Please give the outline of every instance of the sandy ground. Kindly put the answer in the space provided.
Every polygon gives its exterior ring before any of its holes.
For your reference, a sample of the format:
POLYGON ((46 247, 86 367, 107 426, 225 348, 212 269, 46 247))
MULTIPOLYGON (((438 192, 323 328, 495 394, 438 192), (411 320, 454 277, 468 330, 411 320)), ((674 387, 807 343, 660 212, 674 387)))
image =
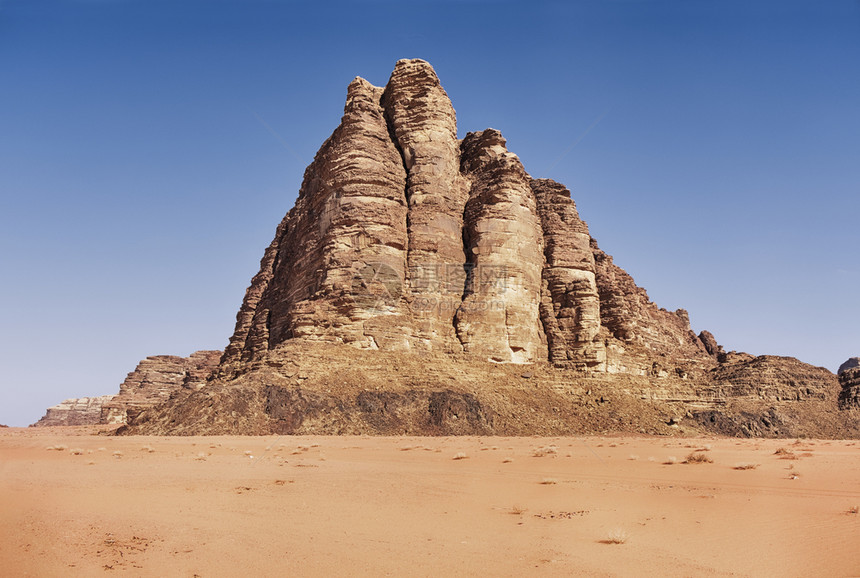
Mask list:
POLYGON ((704 576, 860 576, 860 464, 860 441, 627 438, 473 438, 265 437, 130 438, 82 435, 80 429, 0 429, 0 573, 4 576, 190 576, 380 575, 449 576, 457 575, 704 576), (696 464, 680 463, 696 448, 713 462, 696 464), (773 452, 784 447, 790 460, 773 452))

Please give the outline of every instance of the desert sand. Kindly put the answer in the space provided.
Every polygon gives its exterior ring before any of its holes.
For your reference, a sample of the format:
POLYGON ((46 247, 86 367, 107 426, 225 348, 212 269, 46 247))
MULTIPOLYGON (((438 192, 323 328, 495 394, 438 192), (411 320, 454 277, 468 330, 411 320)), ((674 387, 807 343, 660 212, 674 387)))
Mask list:
POLYGON ((4 576, 293 576, 372 575, 449 576, 453 575, 708 576, 858 576, 860 570, 860 441, 593 437, 573 438, 393 437, 116 437, 93 434, 93 428, 0 429, 0 567, 4 576), (696 450, 713 462, 685 464, 684 459, 696 450))

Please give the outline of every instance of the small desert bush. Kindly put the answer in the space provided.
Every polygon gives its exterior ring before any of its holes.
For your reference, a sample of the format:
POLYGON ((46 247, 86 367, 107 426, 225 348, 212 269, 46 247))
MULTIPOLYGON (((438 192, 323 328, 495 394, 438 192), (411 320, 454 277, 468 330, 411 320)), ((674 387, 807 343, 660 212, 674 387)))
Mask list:
POLYGON ((847 511, 848 514, 856 514, 860 513, 860 506, 854 506, 850 508, 847 511))
POLYGON ((553 485, 558 483, 557 479, 551 478, 544 478, 540 483, 544 485, 553 485))
POLYGON ((454 455, 452 459, 454 460, 458 460, 467 459, 468 457, 466 453, 462 452, 458 452, 458 453, 454 455))
POLYGON ((112 455, 117 458, 121 458, 123 456, 123 452, 118 450, 116 451, 114 451, 112 455))
POLYGON ((74 448, 69 450, 70 455, 83 455, 84 451, 83 449, 79 448, 74 448))
POLYGON ((703 453, 697 452, 692 452, 685 459, 684 463, 688 464, 692 464, 713 463, 713 460, 703 453))
POLYGON ((608 532, 606 540, 603 540, 603 543, 610 544, 625 544, 629 537, 626 531, 619 529, 615 529, 608 532))
POLYGON ((557 446, 546 446, 535 449, 533 453, 533 457, 543 457, 549 455, 557 455, 557 446))
POLYGON ((673 465, 677 463, 677 458, 674 456, 669 456, 665 462, 663 462, 663 465, 673 465))
POLYGON ((509 512, 509 513, 513 515, 521 515, 525 513, 527 509, 514 505, 509 512))
POLYGON ((513 458, 509 457, 505 457, 502 462, 505 463, 510 463, 514 461, 513 458))
POLYGON ((738 470, 747 470, 756 469, 759 465, 760 464, 748 463, 739 463, 734 466, 733 469, 738 470))

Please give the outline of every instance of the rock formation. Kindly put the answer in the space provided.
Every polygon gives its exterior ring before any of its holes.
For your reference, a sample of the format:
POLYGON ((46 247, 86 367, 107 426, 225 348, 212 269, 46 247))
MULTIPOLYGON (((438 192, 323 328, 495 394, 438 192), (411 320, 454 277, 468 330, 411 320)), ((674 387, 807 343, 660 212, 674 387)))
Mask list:
POLYGON ((183 388, 187 390, 196 390, 203 386, 219 362, 221 355, 221 351, 198 351, 186 358, 166 355, 148 357, 141 361, 122 383, 118 394, 114 396, 107 396, 99 406, 99 414, 93 423, 118 424, 126 422, 129 414, 138 412, 169 399, 171 395, 183 388))
POLYGON ((838 376, 841 387, 839 399, 840 407, 845 409, 854 408, 860 408, 860 357, 853 357, 848 360, 839 367, 838 376))
MULTIPOLYGON (((349 85, 342 120, 308 167, 295 205, 280 223, 242 302, 232 337, 213 376, 204 387, 189 386, 186 361, 169 357, 147 358, 129 378, 106 410, 108 420, 119 421, 128 413, 130 426, 123 431, 169 433, 558 433, 614 429, 667 433, 686 415, 691 427, 708 429, 720 421, 692 411, 722 411, 732 403, 803 404, 835 408, 838 385, 832 373, 786 358, 726 353, 709 332, 693 333, 687 312, 661 309, 593 240, 567 188, 549 179, 532 179, 498 130, 489 129, 457 138, 456 112, 430 64, 421 60, 399 60, 385 88, 356 77, 349 85)), ((773 435, 778 430, 728 418, 732 428, 755 435, 773 435)), ((824 431, 786 417, 778 435, 824 431)), ((200 375, 207 373, 216 356, 210 351, 200 375)))
POLYGON ((95 425, 99 423, 103 406, 114 398, 113 394, 104 396, 76 398, 68 399, 47 409, 46 415, 30 427, 65 426, 95 425))

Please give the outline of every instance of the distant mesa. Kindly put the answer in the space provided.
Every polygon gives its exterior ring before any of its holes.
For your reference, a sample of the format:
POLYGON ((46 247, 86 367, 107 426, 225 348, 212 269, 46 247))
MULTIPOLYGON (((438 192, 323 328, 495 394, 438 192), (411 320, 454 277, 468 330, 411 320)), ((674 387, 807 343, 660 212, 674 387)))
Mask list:
POLYGON ((423 60, 400 60, 384 88, 357 77, 348 85, 343 118, 306 170, 297 201, 279 225, 241 304, 232 336, 224 352, 199 352, 187 358, 160 356, 145 359, 101 409, 101 422, 124 424, 121 432, 149 434, 447 434, 551 435, 606 431, 669 434, 681 431, 770 436, 816 435, 844 437, 857 434, 856 424, 836 409, 841 386, 834 373, 789 358, 726 352, 710 332, 693 333, 687 311, 661 309, 596 242, 565 185, 530 175, 497 129, 487 129, 458 138, 456 113, 432 66, 423 60))
POLYGON ((47 409, 45 416, 31 426, 33 427, 66 426, 94 425, 100 423, 102 409, 104 404, 114 398, 113 394, 108 396, 73 398, 65 400, 58 404, 47 409))

